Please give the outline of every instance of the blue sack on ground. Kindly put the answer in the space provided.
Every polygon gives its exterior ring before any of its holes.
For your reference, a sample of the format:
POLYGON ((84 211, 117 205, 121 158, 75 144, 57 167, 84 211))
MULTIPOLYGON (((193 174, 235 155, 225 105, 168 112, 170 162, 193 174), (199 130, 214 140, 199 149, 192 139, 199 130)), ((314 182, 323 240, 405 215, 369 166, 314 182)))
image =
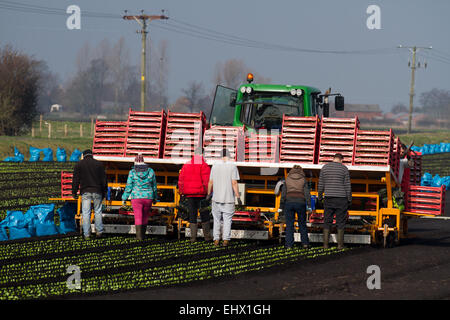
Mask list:
POLYGON ((43 160, 41 161, 49 162, 54 161, 53 156, 53 152, 51 148, 46 148, 42 149, 44 156, 43 160))
POLYGON ((6 230, 6 225, 7 221, 5 220, 4 220, 0 222, 0 241, 4 241, 8 240, 8 236, 6 230))
POLYGON ((61 208, 57 209, 57 212, 59 216, 60 220, 59 231, 61 234, 65 234, 71 232, 77 231, 77 225, 76 227, 75 217, 77 208, 77 204, 73 203, 67 202, 61 208))
POLYGON ((431 186, 431 185, 433 178, 431 174, 427 172, 422 176, 420 185, 423 186, 431 186))
POLYGON ((3 160, 6 162, 20 162, 20 163, 24 161, 24 156, 15 146, 14 148, 14 157, 8 157, 3 160))
POLYGON ((5 219, 7 221, 6 224, 9 230, 9 238, 10 240, 14 240, 23 238, 27 238, 31 237, 31 236, 28 231, 27 226, 27 222, 24 215, 21 211, 7 211, 7 215, 5 219))
POLYGON ((24 156, 15 146, 14 148, 14 152, 15 158, 19 160, 18 162, 23 162, 24 160, 24 156))
POLYGON ((30 154, 30 158, 29 161, 32 162, 36 162, 40 160, 40 154, 42 150, 37 148, 33 147, 30 146, 29 150, 30 154))
POLYGON ((433 177, 431 185, 433 187, 440 187, 442 184, 442 178, 437 174, 433 177))
POLYGON ((31 237, 35 237, 36 235, 36 224, 37 218, 34 213, 34 211, 31 206, 31 208, 27 210, 28 211, 24 214, 24 218, 27 224, 27 230, 31 237))
POLYGON ((36 224, 35 222, 36 230, 36 236, 43 236, 54 235, 58 234, 58 230, 55 224, 54 219, 54 212, 55 204, 40 204, 42 205, 31 206, 30 209, 32 209, 35 217, 36 217, 36 224))
POLYGON ((67 157, 65 149, 57 147, 56 157, 58 162, 66 162, 67 158, 67 157))
POLYGON ((450 153, 450 143, 446 143, 445 146, 444 152, 449 153, 450 153))
POLYGON ((75 162, 79 161, 81 156, 82 152, 76 148, 72 153, 71 158, 70 156, 70 161, 74 161, 75 162))
POLYGON ((450 186, 450 176, 445 176, 447 177, 443 177, 442 180, 442 184, 445 185, 446 190, 449 190, 450 186))

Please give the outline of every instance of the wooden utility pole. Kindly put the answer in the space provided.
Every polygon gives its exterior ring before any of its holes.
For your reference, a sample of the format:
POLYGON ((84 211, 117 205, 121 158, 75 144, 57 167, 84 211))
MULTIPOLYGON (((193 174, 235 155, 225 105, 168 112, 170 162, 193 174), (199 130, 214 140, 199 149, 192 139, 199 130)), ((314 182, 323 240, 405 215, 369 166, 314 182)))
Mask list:
MULTIPOLYGON (((409 111, 408 124, 407 133, 410 134, 411 132, 412 123, 413 103, 414 92, 415 78, 415 72, 416 68, 420 67, 420 63, 417 67, 416 62, 416 54, 418 49, 432 49, 432 47, 418 47, 416 46, 410 47, 399 45, 398 48, 408 48, 412 53, 412 64, 408 64, 411 69, 411 76, 410 95, 409 93, 410 99, 409 111)), ((426 69, 426 65, 425 63, 425 67, 426 69)))
POLYGON ((147 32, 148 34, 147 28, 148 24, 153 20, 168 19, 168 17, 164 15, 144 15, 142 10, 140 15, 124 15, 122 19, 129 20, 134 20, 138 22, 141 26, 141 30, 136 33, 141 33, 142 37, 141 68, 141 111, 145 111, 146 82, 146 46, 147 32))

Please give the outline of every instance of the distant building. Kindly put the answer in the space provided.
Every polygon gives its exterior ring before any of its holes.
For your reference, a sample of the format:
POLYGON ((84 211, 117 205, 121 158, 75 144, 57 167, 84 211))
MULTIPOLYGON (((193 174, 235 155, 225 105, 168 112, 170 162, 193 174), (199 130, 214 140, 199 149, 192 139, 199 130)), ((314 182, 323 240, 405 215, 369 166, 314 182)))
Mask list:
POLYGON ((53 104, 50 108, 50 112, 61 112, 62 110, 62 105, 58 104, 53 104))
POLYGON ((345 104, 345 108, 344 111, 336 111, 333 104, 330 103, 330 117, 347 118, 353 118, 356 116, 361 120, 378 120, 383 118, 382 110, 378 104, 345 104))

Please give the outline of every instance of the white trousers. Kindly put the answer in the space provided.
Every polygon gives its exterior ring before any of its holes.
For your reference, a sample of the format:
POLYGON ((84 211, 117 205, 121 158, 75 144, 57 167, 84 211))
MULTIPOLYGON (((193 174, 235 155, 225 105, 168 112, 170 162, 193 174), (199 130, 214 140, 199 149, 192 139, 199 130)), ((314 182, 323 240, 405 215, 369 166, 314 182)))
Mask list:
POLYGON ((231 230, 232 218, 234 214, 235 210, 235 203, 219 203, 212 201, 212 205, 213 225, 213 234, 214 240, 219 240, 222 238, 222 240, 230 240, 231 234, 231 230), (223 226, 222 237, 221 235, 221 223, 223 219, 223 226))

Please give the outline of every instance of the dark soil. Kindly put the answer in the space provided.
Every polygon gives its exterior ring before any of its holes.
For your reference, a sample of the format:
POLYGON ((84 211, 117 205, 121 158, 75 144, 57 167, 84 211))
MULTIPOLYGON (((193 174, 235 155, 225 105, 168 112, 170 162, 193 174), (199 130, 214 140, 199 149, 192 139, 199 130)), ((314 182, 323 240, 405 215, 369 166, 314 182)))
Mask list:
MULTIPOLYGON (((324 299, 438 299, 450 299, 450 220, 421 219, 413 218, 409 224, 410 238, 402 240, 399 245, 388 249, 369 247, 359 247, 339 255, 304 261, 256 273, 243 274, 230 279, 226 279, 194 283, 183 286, 160 288, 102 296, 89 297, 93 299, 127 299, 176 300, 248 300, 303 299, 317 300, 324 299), (379 265, 381 276, 381 288, 368 290, 367 281, 371 274, 367 273, 367 268, 372 265, 379 265)), ((446 215, 450 216, 450 206, 446 207, 446 215)))

